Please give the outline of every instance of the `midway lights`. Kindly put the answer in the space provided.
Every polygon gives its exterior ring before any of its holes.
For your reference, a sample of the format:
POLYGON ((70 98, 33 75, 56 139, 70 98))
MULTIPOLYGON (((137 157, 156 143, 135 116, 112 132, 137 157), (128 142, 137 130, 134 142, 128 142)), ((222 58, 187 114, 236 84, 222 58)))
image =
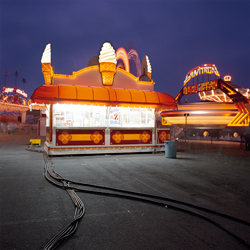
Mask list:
POLYGON ((27 101, 23 98, 24 97, 28 97, 27 96, 27 94, 22 90, 16 88, 9 88, 3 87, 2 92, 1 94, 0 92, 0 122, 12 122, 16 123, 20 122, 25 123, 26 116, 26 112, 29 108, 27 101), (19 95, 22 95, 23 97, 20 97, 19 95), (10 94, 13 93, 15 94, 10 94))
POLYGON ((205 65, 198 66, 193 69, 187 73, 186 77, 184 81, 184 85, 183 83, 184 87, 186 84, 190 79, 195 77, 196 76, 203 74, 214 74, 219 77, 220 77, 220 75, 215 65, 213 64, 203 64, 205 65))
POLYGON ((154 83, 151 77, 152 69, 148 57, 145 55, 142 60, 142 64, 137 77, 129 72, 129 59, 137 60, 137 65, 139 65, 137 54, 134 50, 131 50, 128 55, 125 49, 118 49, 118 54, 110 43, 105 42, 102 46, 98 57, 92 57, 89 62, 87 67, 75 72, 70 75, 54 74, 51 64, 51 46, 46 46, 45 50, 42 57, 42 71, 44 75, 45 85, 41 86, 34 91, 31 97, 33 103, 46 105, 46 123, 47 139, 45 143, 45 150, 49 155, 72 154, 89 154, 135 152, 148 152, 164 150, 164 141, 170 139, 170 128, 161 126, 157 121, 156 116, 163 110, 173 110, 177 108, 176 103, 173 97, 167 94, 154 91, 154 83), (125 70, 121 68, 117 64, 118 58, 122 60, 125 66, 125 70))
POLYGON ((210 90, 214 90, 218 88, 218 85, 216 80, 211 81, 207 82, 194 85, 183 87, 183 94, 185 95, 190 94, 197 93, 210 90))
POLYGON ((17 93, 25 97, 26 99, 27 97, 27 93, 26 93, 22 90, 15 88, 7 88, 3 87, 2 92, 3 93, 13 93, 11 92, 17 93))

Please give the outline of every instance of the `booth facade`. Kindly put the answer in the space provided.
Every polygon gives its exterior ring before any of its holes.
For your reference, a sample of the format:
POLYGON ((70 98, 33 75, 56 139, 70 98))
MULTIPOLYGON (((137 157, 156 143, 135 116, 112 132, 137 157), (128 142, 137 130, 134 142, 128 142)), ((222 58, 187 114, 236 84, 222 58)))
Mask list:
POLYGON ((92 65, 70 75, 64 75, 54 74, 53 70, 49 62, 42 61, 45 80, 45 85, 41 86, 34 91, 31 98, 33 105, 46 105, 46 134, 45 151, 50 155, 83 154, 119 153, 128 152, 151 152, 164 150, 164 141, 170 139, 170 132, 169 128, 158 128, 156 118, 163 109, 176 110, 176 103, 173 97, 165 93, 161 93, 153 91, 154 83, 151 79, 151 72, 149 72, 148 59, 144 58, 142 62, 142 73, 139 78, 135 76, 123 69, 115 67, 107 68, 103 71, 101 68, 103 66, 99 56, 99 61, 91 60, 94 65, 92 65), (105 77, 104 73, 108 73, 105 77))

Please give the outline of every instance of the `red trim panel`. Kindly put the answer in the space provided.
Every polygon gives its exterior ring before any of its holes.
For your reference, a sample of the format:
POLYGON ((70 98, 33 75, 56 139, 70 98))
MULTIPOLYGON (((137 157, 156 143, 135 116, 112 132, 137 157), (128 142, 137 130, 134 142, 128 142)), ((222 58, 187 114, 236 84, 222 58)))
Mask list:
POLYGON ((115 129, 110 131, 110 145, 116 145, 135 144, 152 144, 152 130, 119 130, 115 129))
POLYGON ((77 130, 71 129, 57 129, 56 132, 56 146, 63 146, 70 145, 74 146, 79 145, 104 145, 105 141, 105 130, 85 130, 75 129, 77 130))
POLYGON ((157 144, 163 144, 165 140, 170 140, 170 130, 157 130, 157 144))

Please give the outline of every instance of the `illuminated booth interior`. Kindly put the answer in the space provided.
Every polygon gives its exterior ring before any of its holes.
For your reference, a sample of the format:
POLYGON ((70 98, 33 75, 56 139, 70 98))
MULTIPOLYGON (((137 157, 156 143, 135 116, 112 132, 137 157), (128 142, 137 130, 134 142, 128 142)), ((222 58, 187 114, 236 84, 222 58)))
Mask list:
MULTIPOLYGON (((50 44, 47 45, 42 57, 42 71, 44 75, 45 84, 37 88, 31 96, 32 103, 31 107, 46 106, 46 136, 45 149, 48 155, 82 154, 137 152, 147 152, 160 151, 164 150, 164 141, 170 139, 170 131, 168 127, 157 128, 156 118, 162 110, 175 110, 177 106, 174 98, 167 94, 154 91, 154 83, 151 77, 152 70, 148 57, 144 55, 141 65, 137 57, 136 60, 137 71, 138 77, 130 73, 129 62, 130 57, 123 48, 118 49, 116 53, 110 43, 104 43, 100 52, 99 57, 93 57, 89 62, 88 67, 68 75, 55 74, 51 65, 51 49, 50 44), (122 61, 123 67, 117 63, 118 59, 122 61)), ((129 53, 135 58, 136 52, 131 50, 129 53)))

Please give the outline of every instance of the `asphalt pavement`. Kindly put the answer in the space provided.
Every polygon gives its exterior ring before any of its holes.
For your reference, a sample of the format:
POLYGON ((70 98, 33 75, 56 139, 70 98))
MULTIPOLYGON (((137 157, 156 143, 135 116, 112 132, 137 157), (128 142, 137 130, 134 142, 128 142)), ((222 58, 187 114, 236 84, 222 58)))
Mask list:
MULTIPOLYGON (((164 153, 123 154, 68 156, 57 156, 51 158, 53 169, 64 178, 82 183, 124 190, 168 198, 168 200, 153 199, 157 203, 148 203, 140 200, 75 191, 85 205, 85 213, 73 235, 61 243, 56 249, 75 250, 82 249, 93 250, 112 249, 118 250, 143 249, 147 250, 158 249, 187 249, 198 250, 215 249, 221 250, 250 249, 241 239, 250 242, 250 226, 179 203, 182 202, 192 204, 235 217, 250 223, 250 151, 244 151, 244 145, 234 142, 227 142, 177 141, 177 159, 166 158, 164 153), (219 224, 239 236, 239 240, 218 226, 219 224), (198 213, 200 217, 193 214, 198 213)), ((34 151, 26 150, 29 144, 29 138, 39 138, 35 135, 6 135, 0 134, 0 171, 1 175, 0 212, 1 236, 0 249, 11 250, 43 249, 47 242, 74 219, 75 207, 71 199, 66 191, 53 185, 44 178, 44 168, 43 147, 33 147, 34 151)), ((81 187, 87 190, 94 190, 86 187, 81 187)))

